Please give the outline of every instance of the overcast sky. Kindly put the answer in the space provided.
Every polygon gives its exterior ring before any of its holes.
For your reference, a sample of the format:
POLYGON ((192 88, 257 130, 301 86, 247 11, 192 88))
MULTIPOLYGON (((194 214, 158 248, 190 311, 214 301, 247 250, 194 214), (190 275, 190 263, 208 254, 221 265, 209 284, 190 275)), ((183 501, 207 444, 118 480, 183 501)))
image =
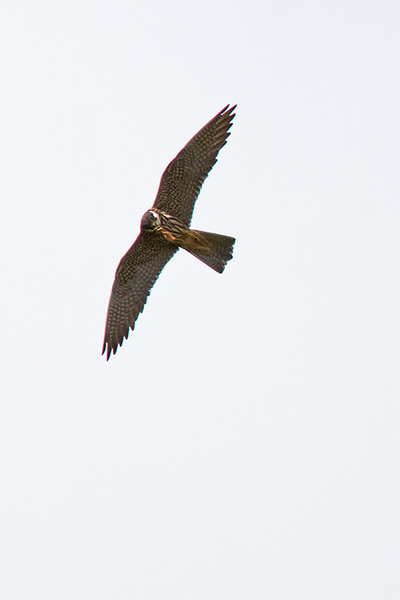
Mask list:
POLYGON ((400 596, 400 410, 400 282, 400 144, 400 4, 394 0, 318 2, 314 0, 98 1, 4 0, 0 8, 0 196, 1 307, 0 450, 0 597, 9 600, 313 600, 397 600, 400 596), (117 263, 138 235, 141 215, 152 205, 164 167, 199 129, 227 104, 238 104, 232 133, 198 199, 193 220, 194 227, 237 237, 234 257, 221 276, 182 250, 167 264, 129 338, 108 363, 101 353, 107 305, 117 263))

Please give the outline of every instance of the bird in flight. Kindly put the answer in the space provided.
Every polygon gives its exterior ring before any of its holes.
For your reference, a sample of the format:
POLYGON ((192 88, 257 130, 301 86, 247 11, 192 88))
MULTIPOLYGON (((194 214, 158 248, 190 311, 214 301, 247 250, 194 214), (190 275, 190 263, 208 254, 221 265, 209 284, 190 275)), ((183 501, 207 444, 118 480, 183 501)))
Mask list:
POLYGON ((183 248, 219 273, 222 273, 227 263, 232 257, 234 238, 223 235, 190 229, 190 224, 195 203, 203 183, 208 174, 216 162, 219 151, 226 143, 235 113, 236 105, 230 108, 228 104, 195 135, 169 164, 162 175, 158 191, 153 206, 142 216, 140 232, 136 240, 121 260, 117 268, 108 307, 103 348, 102 352, 109 359, 111 352, 116 353, 118 347, 134 328, 138 316, 142 312, 148 296, 161 271, 179 248, 183 248))

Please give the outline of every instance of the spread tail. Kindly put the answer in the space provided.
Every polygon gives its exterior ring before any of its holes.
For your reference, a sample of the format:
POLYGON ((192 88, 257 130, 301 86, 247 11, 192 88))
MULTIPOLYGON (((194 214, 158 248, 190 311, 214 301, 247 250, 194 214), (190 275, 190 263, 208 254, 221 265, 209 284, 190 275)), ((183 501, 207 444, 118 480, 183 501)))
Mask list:
POLYGON ((219 273, 222 273, 228 261, 232 258, 233 246, 235 242, 235 238, 223 235, 200 231, 194 230, 189 231, 197 237, 199 242, 203 239, 208 243, 189 244, 193 247, 187 247, 183 246, 186 250, 210 267, 219 273))

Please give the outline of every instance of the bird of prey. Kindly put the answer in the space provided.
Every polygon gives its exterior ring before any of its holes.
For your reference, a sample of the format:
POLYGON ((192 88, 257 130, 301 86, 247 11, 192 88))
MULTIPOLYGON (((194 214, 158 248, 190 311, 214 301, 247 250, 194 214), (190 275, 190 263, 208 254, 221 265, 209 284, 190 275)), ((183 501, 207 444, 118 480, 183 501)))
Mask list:
POLYGON ((179 248, 183 248, 219 273, 222 273, 227 263, 232 257, 234 238, 218 234, 189 229, 195 203, 203 183, 209 172, 216 162, 219 151, 226 143, 234 116, 236 105, 230 108, 228 104, 196 134, 170 163, 163 173, 153 206, 142 216, 140 232, 136 240, 121 260, 117 268, 109 302, 106 324, 103 351, 109 360, 111 352, 116 353, 118 347, 134 328, 136 320, 143 309, 150 291, 163 268, 179 248))

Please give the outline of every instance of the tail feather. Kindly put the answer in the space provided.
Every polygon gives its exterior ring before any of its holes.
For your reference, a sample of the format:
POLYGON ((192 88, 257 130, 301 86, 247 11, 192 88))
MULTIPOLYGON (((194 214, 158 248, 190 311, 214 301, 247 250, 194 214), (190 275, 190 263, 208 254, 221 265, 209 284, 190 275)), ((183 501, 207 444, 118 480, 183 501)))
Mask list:
POLYGON ((210 248, 205 252, 191 248, 184 248, 194 256, 219 273, 222 273, 228 261, 232 258, 233 248, 235 242, 235 238, 219 234, 212 233, 195 230, 191 230, 193 233, 198 234, 208 242, 210 248))

